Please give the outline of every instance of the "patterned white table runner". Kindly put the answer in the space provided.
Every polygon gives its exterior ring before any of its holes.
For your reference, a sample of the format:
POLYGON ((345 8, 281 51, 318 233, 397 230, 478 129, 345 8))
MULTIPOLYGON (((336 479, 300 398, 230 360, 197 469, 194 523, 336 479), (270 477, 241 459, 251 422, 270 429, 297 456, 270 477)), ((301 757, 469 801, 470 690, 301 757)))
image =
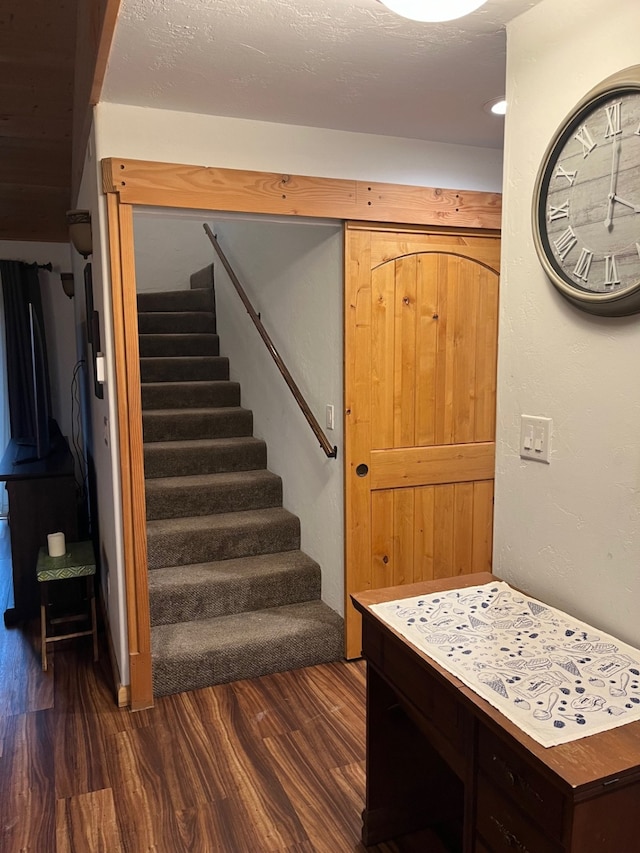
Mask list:
POLYGON ((547 748, 640 719, 640 651, 549 606, 516 591, 503 581, 389 602, 370 607, 378 617, 486 700, 530 736, 547 748))

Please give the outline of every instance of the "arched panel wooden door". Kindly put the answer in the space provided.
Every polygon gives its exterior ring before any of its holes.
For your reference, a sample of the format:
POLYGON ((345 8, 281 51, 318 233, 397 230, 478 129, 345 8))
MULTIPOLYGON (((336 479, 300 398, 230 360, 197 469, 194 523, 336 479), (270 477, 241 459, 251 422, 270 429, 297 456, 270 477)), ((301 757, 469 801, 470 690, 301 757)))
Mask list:
POLYGON ((499 240, 494 231, 488 236, 365 228, 356 224, 346 227, 345 377, 346 657, 360 656, 360 620, 349 599, 352 592, 490 570, 492 541, 499 251, 499 240))

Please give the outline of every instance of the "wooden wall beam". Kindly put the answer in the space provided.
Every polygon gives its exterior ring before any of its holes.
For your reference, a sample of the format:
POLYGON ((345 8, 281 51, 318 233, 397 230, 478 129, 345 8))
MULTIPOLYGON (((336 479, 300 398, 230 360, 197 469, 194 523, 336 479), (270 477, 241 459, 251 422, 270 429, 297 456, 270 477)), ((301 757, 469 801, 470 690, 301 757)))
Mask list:
POLYGON ((496 229, 500 227, 501 209, 501 194, 403 185, 196 166, 116 158, 103 159, 103 188, 105 192, 116 192, 124 203, 146 205, 313 217, 454 227, 496 229))

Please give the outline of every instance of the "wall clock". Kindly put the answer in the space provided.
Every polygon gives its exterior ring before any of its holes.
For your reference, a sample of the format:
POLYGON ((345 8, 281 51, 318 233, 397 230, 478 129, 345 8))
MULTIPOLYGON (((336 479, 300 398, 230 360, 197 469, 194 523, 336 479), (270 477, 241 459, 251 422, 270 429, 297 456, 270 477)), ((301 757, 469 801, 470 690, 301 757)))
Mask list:
POLYGON ((533 204, 533 230, 536 249, 545 272, 562 295, 582 310, 599 315, 621 316, 640 312, 640 66, 635 66, 608 78, 586 95, 560 126, 546 151, 535 184, 533 204))

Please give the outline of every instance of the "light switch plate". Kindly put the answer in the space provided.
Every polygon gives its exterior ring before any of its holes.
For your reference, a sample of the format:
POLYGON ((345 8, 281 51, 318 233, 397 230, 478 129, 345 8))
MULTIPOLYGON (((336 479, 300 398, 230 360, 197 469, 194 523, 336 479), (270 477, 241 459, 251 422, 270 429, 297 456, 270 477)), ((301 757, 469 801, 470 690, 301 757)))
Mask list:
POLYGON ((333 431, 335 424, 335 413, 334 406, 330 404, 326 404, 326 428, 333 431))
POLYGON ((552 424, 552 419, 547 417, 526 415, 522 414, 521 419, 520 448, 520 458, 542 462, 549 464, 550 460, 552 424))

